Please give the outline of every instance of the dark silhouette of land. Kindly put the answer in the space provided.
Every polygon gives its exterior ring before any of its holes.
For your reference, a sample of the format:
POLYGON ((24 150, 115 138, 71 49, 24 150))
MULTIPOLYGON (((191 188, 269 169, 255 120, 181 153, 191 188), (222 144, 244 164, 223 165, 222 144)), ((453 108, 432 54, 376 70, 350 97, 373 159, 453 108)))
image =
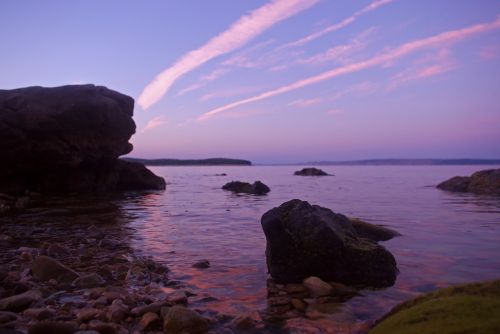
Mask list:
POLYGON ((500 165, 500 159, 467 159, 462 159, 373 159, 361 160, 339 161, 319 161, 302 163, 288 164, 289 165, 363 165, 381 165, 379 166, 388 165, 500 165))
POLYGON ((145 165, 154 166, 187 166, 191 165, 194 166, 201 165, 205 166, 210 165, 252 165, 251 161, 238 159, 220 158, 198 159, 149 159, 127 158, 121 158, 124 160, 130 162, 137 162, 145 165))

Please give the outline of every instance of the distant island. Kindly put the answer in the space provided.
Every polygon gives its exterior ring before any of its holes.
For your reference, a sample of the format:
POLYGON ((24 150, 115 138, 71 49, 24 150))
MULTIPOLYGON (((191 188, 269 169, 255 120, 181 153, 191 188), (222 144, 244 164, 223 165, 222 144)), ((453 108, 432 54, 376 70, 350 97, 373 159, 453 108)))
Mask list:
POLYGON ((463 165, 500 165, 500 159, 368 159, 366 160, 338 161, 320 161, 303 163, 289 164, 287 165, 358 165, 371 165, 375 166, 392 165, 463 165))
POLYGON ((120 158, 123 160, 130 162, 137 162, 149 166, 197 166, 220 165, 243 165, 248 166, 252 165, 251 161, 238 159, 222 158, 196 159, 150 159, 128 158, 120 158))

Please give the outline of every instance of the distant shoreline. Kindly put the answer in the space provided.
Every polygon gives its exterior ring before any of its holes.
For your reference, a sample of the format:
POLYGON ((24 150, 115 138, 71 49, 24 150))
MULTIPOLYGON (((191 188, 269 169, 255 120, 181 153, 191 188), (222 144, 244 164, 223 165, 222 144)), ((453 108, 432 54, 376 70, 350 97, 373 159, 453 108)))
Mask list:
POLYGON ((128 158, 120 158, 123 160, 130 162, 135 162, 143 164, 147 166, 214 166, 229 165, 248 166, 252 165, 251 161, 239 159, 220 158, 198 159, 150 159, 128 158))
POLYGON ((364 160, 338 161, 320 161, 304 162, 284 164, 263 164, 261 165, 304 166, 422 166, 426 165, 433 166, 466 165, 500 165, 500 159, 368 159, 364 160))
POLYGON ((254 165, 261 166, 440 166, 463 165, 500 165, 500 159, 470 159, 466 158, 460 159, 372 159, 356 160, 334 161, 316 161, 306 162, 284 163, 253 163, 249 160, 225 158, 191 159, 146 159, 125 157, 120 159, 131 162, 137 162, 149 166, 228 166, 232 165, 239 166, 250 166, 254 165))

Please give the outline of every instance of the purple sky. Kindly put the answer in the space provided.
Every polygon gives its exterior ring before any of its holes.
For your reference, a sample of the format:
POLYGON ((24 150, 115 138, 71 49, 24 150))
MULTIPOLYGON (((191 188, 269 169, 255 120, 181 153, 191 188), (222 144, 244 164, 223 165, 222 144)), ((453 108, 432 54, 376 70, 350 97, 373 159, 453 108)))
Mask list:
POLYGON ((52 86, 81 83, 104 85, 136 98, 135 119, 139 130, 132 140, 136 148, 130 156, 150 158, 180 158, 235 157, 265 163, 376 158, 500 158, 500 0, 288 0, 248 1, 221 0, 207 1, 102 1, 8 0, 0 2, 0 88, 7 89, 33 85, 52 86))

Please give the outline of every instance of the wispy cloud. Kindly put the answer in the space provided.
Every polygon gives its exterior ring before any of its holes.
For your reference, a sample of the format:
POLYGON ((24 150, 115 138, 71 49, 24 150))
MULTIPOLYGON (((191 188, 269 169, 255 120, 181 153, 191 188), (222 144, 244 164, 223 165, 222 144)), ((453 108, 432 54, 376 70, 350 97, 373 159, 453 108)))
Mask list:
POLYGON ((215 80, 221 77, 228 72, 229 72, 229 69, 219 68, 217 68, 208 74, 203 76, 195 83, 179 91, 178 94, 180 96, 184 95, 189 92, 199 89, 205 86, 210 82, 215 80))
POLYGON ((343 109, 335 108, 333 109, 328 110, 325 112, 329 115, 336 115, 343 112, 343 109))
POLYGON ((148 121, 147 123, 141 131, 141 133, 143 133, 158 127, 168 124, 168 120, 167 119, 165 116, 157 116, 148 121))
POLYGON ((279 48, 285 48, 296 47, 301 46, 319 38, 324 35, 328 33, 336 31, 346 27, 352 23, 360 16, 364 14, 372 11, 382 6, 390 3, 395 0, 375 0, 365 7, 351 15, 340 22, 329 26, 321 30, 304 37, 295 41, 285 44, 279 48))
POLYGON ((205 120, 217 114, 236 107, 265 99, 288 92, 346 74, 356 72, 391 62, 397 59, 412 53, 426 48, 439 46, 440 47, 447 46, 480 33, 500 28, 500 16, 495 21, 478 24, 464 28, 445 32, 426 38, 416 40, 404 44, 396 48, 387 51, 366 60, 338 67, 315 76, 300 80, 285 86, 259 94, 255 96, 228 104, 205 113, 198 118, 198 120, 205 120))
POLYGON ((478 54, 481 60, 491 60, 497 58, 500 54, 500 46, 495 44, 496 45, 490 45, 483 47, 479 50, 478 54))
POLYGON ((410 67, 394 75, 391 79, 387 89, 390 90, 394 89, 408 82, 413 81, 420 80, 435 76, 455 69, 457 65, 450 55, 450 50, 445 48, 440 50, 436 55, 429 57, 425 57, 417 61, 417 66, 410 67))
POLYGON ((318 0, 272 0, 272 1, 242 17, 235 22, 225 31, 214 37, 201 47, 188 53, 182 57, 172 66, 166 69, 162 72, 150 83, 145 87, 138 100, 139 105, 145 110, 162 98, 177 79, 212 59, 219 56, 235 50, 241 47, 277 23, 304 10, 309 8, 318 2, 318 0))
POLYGON ((201 96, 199 101, 206 101, 219 98, 224 98, 231 97, 239 95, 258 91, 260 89, 257 87, 235 87, 237 88, 222 89, 224 90, 214 91, 201 96))
POLYGON ((365 30, 358 34, 346 44, 338 45, 318 54, 309 57, 304 59, 300 59, 298 62, 302 64, 315 65, 333 61, 337 61, 339 63, 344 63, 351 62, 349 56, 356 52, 360 51, 366 47, 368 39, 370 39, 374 32, 376 28, 372 27, 365 30))
POLYGON ((300 107, 298 108, 303 108, 319 104, 324 101, 323 100, 319 98, 315 98, 311 99, 302 99, 296 100, 288 104, 291 106, 300 107))

